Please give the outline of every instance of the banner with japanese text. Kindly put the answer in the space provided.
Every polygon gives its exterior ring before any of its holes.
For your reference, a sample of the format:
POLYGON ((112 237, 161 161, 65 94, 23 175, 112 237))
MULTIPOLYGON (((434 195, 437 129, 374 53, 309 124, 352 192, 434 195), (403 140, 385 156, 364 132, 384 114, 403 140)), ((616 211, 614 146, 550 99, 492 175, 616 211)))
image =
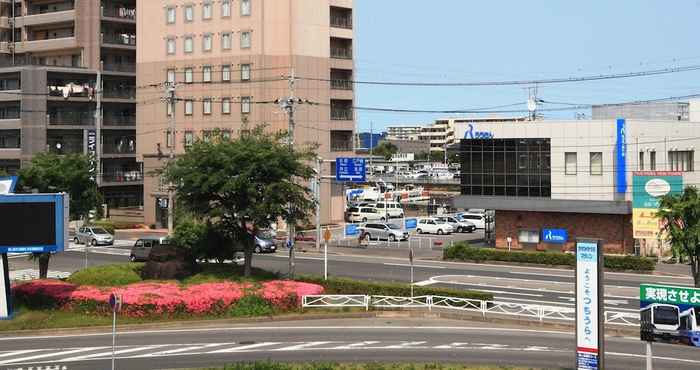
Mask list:
POLYGON ((636 239, 658 239, 661 228, 660 222, 656 214, 658 210, 661 197, 668 194, 680 194, 683 190, 683 178, 681 172, 639 171, 633 173, 633 237, 636 239))
POLYGON ((576 271, 576 354, 577 370, 596 370, 600 368, 600 353, 599 328, 599 292, 599 253, 603 253, 597 242, 583 242, 579 241, 576 245, 576 256, 577 260, 576 271))
POLYGON ((645 341, 679 344, 700 347, 700 289, 688 287, 667 286, 650 284, 642 284, 640 288, 640 338, 645 341))

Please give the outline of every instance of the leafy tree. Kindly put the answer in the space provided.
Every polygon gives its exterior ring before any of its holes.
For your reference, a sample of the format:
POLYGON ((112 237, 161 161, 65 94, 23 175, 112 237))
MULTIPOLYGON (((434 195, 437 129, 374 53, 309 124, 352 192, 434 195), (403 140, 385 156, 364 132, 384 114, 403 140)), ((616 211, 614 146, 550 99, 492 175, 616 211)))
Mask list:
MULTIPOLYGON (((62 156, 48 153, 41 153, 34 156, 28 166, 23 168, 19 172, 19 183, 17 189, 24 192, 54 193, 65 192, 70 195, 70 219, 75 220, 87 217, 88 213, 101 203, 102 198, 94 181, 90 180, 90 161, 88 156, 75 154, 62 156)), ((31 255, 30 259, 39 261, 40 278, 46 278, 50 257, 49 253, 36 253, 31 255)))
POLYGON ((682 194, 669 194, 661 198, 660 203, 659 210, 657 214, 662 223, 662 235, 670 242, 675 254, 682 256, 686 256, 690 259, 691 273, 696 287, 700 287, 700 196, 696 187, 691 186, 686 188, 682 194))
POLYGON ((382 156, 387 160, 391 159, 392 155, 398 153, 398 147, 394 144, 387 141, 383 141, 377 145, 372 151, 373 155, 377 155, 382 156))
POLYGON ((234 247, 227 242, 232 240, 242 244, 245 256, 245 275, 250 277, 254 245, 254 236, 262 229, 267 228, 279 219, 295 224, 306 217, 315 204, 309 190, 303 183, 313 177, 314 171, 307 163, 316 157, 312 149, 296 150, 282 143, 287 138, 285 133, 268 134, 261 125, 249 131, 243 130, 241 136, 235 139, 219 134, 214 135, 207 141, 197 140, 187 152, 165 168, 163 175, 166 180, 176 184, 178 203, 199 218, 208 220, 219 234, 227 238, 218 247, 221 256, 232 255, 234 247))

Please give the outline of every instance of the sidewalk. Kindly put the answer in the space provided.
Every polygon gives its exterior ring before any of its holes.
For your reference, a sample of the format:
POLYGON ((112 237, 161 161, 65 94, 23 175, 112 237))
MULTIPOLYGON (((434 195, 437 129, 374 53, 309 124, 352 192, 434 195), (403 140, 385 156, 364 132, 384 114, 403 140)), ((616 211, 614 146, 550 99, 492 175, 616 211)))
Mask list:
POLYGON ((685 264, 668 264, 659 262, 656 267, 655 274, 676 276, 691 277, 691 270, 689 265, 685 264))
POLYGON ((137 240, 137 239, 149 236, 158 237, 162 237, 167 236, 169 230, 165 229, 125 229, 121 230, 115 230, 115 239, 120 240, 137 240))

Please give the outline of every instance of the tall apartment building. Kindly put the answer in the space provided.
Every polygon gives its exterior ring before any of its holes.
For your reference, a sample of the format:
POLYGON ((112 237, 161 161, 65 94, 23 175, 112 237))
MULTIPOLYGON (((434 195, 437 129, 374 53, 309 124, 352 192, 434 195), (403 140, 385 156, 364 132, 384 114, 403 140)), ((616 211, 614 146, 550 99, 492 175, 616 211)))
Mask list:
POLYGON ((387 130, 387 140, 419 140, 419 136, 424 126, 418 125, 396 125, 394 126, 388 126, 386 130, 387 130))
MULTIPOLYGON (((153 171, 167 164, 169 150, 173 145, 176 154, 182 154, 196 138, 204 138, 213 130, 218 129, 235 136, 244 128, 264 124, 270 132, 288 129, 287 113, 272 101, 291 95, 289 77, 295 76, 293 96, 318 104, 299 104, 295 112, 294 142, 298 145, 319 144, 318 153, 325 161, 352 154, 354 133, 353 86, 349 81, 353 76, 353 0, 181 0, 148 1, 137 2, 139 40, 137 56, 137 97, 140 103, 137 110, 137 154, 146 171, 144 193, 146 222, 160 226, 167 225, 167 190, 153 171), (161 99, 165 94, 165 81, 175 84, 176 103, 173 112, 161 99), (170 135, 168 130, 170 118, 175 118, 175 132, 170 135)), ((321 187, 322 222, 343 220, 343 186, 325 181, 321 187)), ((323 174, 328 175, 334 172, 334 165, 324 165, 323 174)))
POLYGON ((135 116, 136 110, 135 82, 136 40, 135 0, 5 0, 0 2, 0 169, 13 174, 37 153, 48 151, 60 154, 76 153, 97 154, 97 131, 101 133, 99 140, 101 144, 100 163, 95 163, 94 174, 107 203, 111 209, 133 207, 137 214, 142 204, 142 172, 140 164, 136 162, 135 116), (97 76, 102 64, 103 93, 99 94, 96 89, 97 76), (97 100, 101 100, 101 126, 99 131, 96 122, 97 100))

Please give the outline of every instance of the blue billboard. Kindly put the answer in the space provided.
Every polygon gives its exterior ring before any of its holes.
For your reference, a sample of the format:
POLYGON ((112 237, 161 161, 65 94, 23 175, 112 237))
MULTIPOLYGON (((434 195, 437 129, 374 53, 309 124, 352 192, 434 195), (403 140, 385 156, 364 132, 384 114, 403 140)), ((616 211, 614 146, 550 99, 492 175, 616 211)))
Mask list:
POLYGON ((568 235, 567 230, 563 229, 542 229, 542 241, 549 244, 565 244, 568 240, 568 235))
POLYGON ((0 219, 4 221, 0 225, 0 253, 33 253, 62 252, 68 239, 69 205, 69 194, 9 194, 0 196, 0 219))
POLYGON ((626 193, 627 189, 627 175, 626 156, 627 152, 626 133, 626 119, 617 119, 616 133, 617 139, 615 152, 616 164, 615 168, 616 192, 622 194, 626 193))
POLYGON ((336 158, 336 180, 340 182, 366 182, 366 163, 365 158, 336 158))
POLYGON ((404 225, 406 230, 412 230, 417 228, 417 219, 413 218, 414 219, 405 219, 405 225, 404 225))
POLYGON ((345 237, 348 237, 357 236, 360 234, 359 225, 357 224, 346 224, 345 227, 345 237))

